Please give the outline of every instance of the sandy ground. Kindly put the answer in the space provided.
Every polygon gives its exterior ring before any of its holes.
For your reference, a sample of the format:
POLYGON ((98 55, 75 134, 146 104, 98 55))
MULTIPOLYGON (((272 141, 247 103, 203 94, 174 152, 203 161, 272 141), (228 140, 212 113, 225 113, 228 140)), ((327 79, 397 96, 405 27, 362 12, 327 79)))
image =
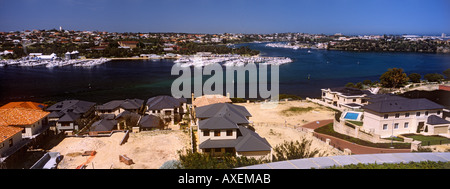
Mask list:
POLYGON ((80 155, 85 151, 90 151, 95 150, 97 153, 90 163, 88 163, 86 169, 158 169, 164 162, 178 158, 177 151, 189 146, 189 138, 187 134, 178 130, 176 131, 149 131, 137 133, 131 133, 127 143, 118 145, 126 133, 115 133, 110 137, 94 137, 80 138, 70 137, 66 138, 60 143, 49 151, 60 152, 64 157, 58 166, 59 169, 74 169, 85 162, 90 157, 80 155), (127 165, 119 161, 119 155, 125 155, 132 159, 135 164, 127 165))
MULTIPOLYGON (((127 143, 123 145, 118 145, 126 133, 115 133, 110 137, 89 137, 83 138, 67 137, 49 151, 60 152, 64 157, 58 167, 60 169, 74 169, 85 162, 90 156, 81 156, 82 152, 95 150, 97 153, 91 162, 87 163, 86 169, 158 169, 166 161, 177 159, 178 155, 176 151, 188 148, 190 143, 188 134, 178 130, 171 130, 167 131, 148 131, 137 133, 131 133, 127 143), (135 164, 127 165, 119 161, 119 155, 125 155, 133 160, 135 164)), ((310 102, 302 101, 291 101, 287 102, 280 102, 276 108, 268 109, 262 109, 259 103, 244 103, 238 104, 246 107, 252 115, 249 121, 253 121, 256 132, 262 137, 266 138, 273 147, 287 141, 291 141, 300 140, 304 137, 313 141, 312 148, 317 149, 329 156, 334 155, 342 155, 342 152, 332 148, 323 142, 294 128, 316 120, 332 119, 334 115, 333 111, 310 102), (280 113, 290 107, 314 107, 311 111, 288 116, 280 113)))
POLYGON ((244 106, 253 116, 249 119, 253 121, 256 132, 262 137, 266 138, 273 148, 285 141, 299 141, 303 138, 313 141, 311 147, 313 149, 318 149, 319 151, 327 156, 338 155, 343 155, 343 152, 330 148, 330 146, 312 136, 307 135, 307 133, 298 131, 295 128, 310 122, 319 120, 332 119, 334 118, 334 112, 326 108, 310 102, 304 101, 291 101, 287 102, 280 102, 276 108, 270 109, 262 109, 260 104, 256 103, 243 103, 237 104, 244 106), (281 113, 284 109, 285 110, 291 107, 313 107, 314 109, 308 112, 287 116, 281 113))

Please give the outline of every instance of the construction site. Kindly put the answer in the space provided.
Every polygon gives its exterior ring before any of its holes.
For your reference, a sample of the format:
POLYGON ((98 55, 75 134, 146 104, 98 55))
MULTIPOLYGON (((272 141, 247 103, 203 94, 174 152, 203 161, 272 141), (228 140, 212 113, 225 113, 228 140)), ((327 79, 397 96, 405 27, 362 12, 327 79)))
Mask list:
POLYGON ((189 135, 181 130, 159 130, 136 133, 128 133, 129 137, 126 132, 117 132, 108 137, 66 137, 56 146, 48 151, 53 152, 59 152, 63 157, 61 161, 58 165, 58 169, 158 169, 164 162, 178 158, 177 151, 188 147, 189 143, 189 135))

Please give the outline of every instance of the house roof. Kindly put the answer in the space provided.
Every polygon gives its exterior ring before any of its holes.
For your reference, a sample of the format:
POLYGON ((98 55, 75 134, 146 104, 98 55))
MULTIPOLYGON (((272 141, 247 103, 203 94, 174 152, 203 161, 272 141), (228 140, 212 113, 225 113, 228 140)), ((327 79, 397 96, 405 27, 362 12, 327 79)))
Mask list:
POLYGON ((85 113, 92 108, 95 104, 94 102, 91 102, 79 100, 66 100, 57 103, 51 106, 46 109, 48 111, 59 111, 66 112, 71 111, 75 113, 83 114, 85 113))
POLYGON ((7 140, 18 133, 21 133, 23 129, 23 128, 11 126, 4 126, 0 125, 0 143, 1 143, 7 140))
POLYGON ((148 105, 148 110, 159 110, 164 109, 177 108, 181 106, 182 106, 182 104, 186 102, 186 99, 184 98, 175 98, 171 96, 163 95, 162 96, 158 96, 150 98, 148 100, 146 104, 148 105))
POLYGON ((372 94, 369 91, 365 90, 361 90, 356 88, 344 87, 338 87, 334 88, 329 88, 330 91, 334 92, 338 92, 342 94, 342 95, 349 96, 356 96, 367 95, 372 94))
POLYGON ((125 100, 114 100, 106 103, 102 105, 98 105, 97 108, 97 110, 112 110, 117 108, 120 107, 127 110, 134 109, 138 109, 143 106, 144 100, 138 99, 127 99, 125 100))
POLYGON ((59 118, 58 122, 73 122, 77 120, 81 115, 73 112, 65 112, 63 116, 59 118))
POLYGON ((212 117, 204 120, 200 120, 199 123, 199 129, 237 129, 238 127, 239 126, 228 118, 224 117, 212 117))
POLYGON ((375 94, 367 96, 371 99, 367 100, 371 103, 382 101, 389 100, 394 100, 409 99, 407 98, 393 94, 387 93, 389 94, 375 94))
POLYGON ((18 125, 28 125, 33 124, 38 121, 49 115, 51 113, 45 111, 32 109, 24 108, 2 108, 4 109, 0 109, 0 117, 3 121, 2 120, 3 124, 7 123, 6 124, 11 126, 18 125))
POLYGON ((239 129, 243 136, 236 146, 236 151, 240 152, 249 151, 269 151, 271 150, 271 146, 268 141, 264 138, 260 137, 257 133, 249 129, 242 126, 240 126, 239 129))
POLYGON ((152 115, 144 115, 139 122, 140 127, 147 128, 158 128, 160 125, 160 118, 158 116, 152 115))
POLYGON ((0 107, 0 109, 9 108, 26 108, 39 110, 43 110, 47 105, 40 103, 33 102, 29 101, 22 101, 18 102, 9 102, 9 103, 4 105, 0 107))
POLYGON ((450 124, 450 121, 448 121, 436 115, 432 115, 428 117, 427 120, 427 124, 434 125, 446 124, 450 124))
POLYGON ((419 99, 411 99, 403 98, 405 99, 384 100, 380 100, 364 106, 362 108, 366 110, 370 110, 381 113, 395 112, 410 111, 425 110, 438 109, 442 109, 445 107, 429 100, 423 98, 419 99))
POLYGON ((94 122, 90 128, 90 131, 112 131, 113 128, 117 125, 117 121, 116 120, 106 119, 101 119, 101 120, 94 122))
POLYGON ((199 148, 203 149, 208 148, 234 148, 237 152, 260 151, 270 151, 272 147, 271 146, 266 139, 265 139, 261 137, 255 132, 249 129, 242 126, 239 126, 239 131, 240 135, 236 139, 232 140, 228 139, 218 140, 213 140, 209 139, 203 142, 199 145, 199 148))
POLYGON ((231 121, 238 124, 247 123, 249 123, 247 118, 245 117, 249 117, 252 115, 243 106, 226 103, 216 103, 218 104, 213 104, 196 108, 196 117, 199 118, 223 117, 227 118, 231 121))
POLYGON ((218 103, 230 103, 232 102, 230 98, 220 95, 203 95, 205 96, 201 96, 195 99, 194 100, 193 105, 197 107, 199 107, 213 104, 218 103))

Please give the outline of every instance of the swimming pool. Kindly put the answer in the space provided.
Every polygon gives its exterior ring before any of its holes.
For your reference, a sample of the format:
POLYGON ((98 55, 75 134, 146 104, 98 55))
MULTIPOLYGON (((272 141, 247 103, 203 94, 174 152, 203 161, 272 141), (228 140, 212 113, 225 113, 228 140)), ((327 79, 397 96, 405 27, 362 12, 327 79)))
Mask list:
POLYGON ((344 119, 354 120, 358 120, 358 118, 360 114, 361 113, 351 112, 347 112, 344 117, 344 119))

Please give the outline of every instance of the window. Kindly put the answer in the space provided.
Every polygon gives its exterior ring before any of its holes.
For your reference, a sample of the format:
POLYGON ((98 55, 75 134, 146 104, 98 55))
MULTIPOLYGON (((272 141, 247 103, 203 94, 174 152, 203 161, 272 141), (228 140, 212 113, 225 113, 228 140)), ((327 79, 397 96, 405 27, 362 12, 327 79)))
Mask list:
POLYGON ((233 152, 234 154, 234 148, 225 148, 225 152, 228 153, 232 154, 233 152))
POLYGON ((208 130, 204 130, 203 132, 203 136, 210 136, 210 131, 208 130))
POLYGON ((215 132, 214 130, 214 136, 220 136, 220 130, 216 130, 215 132))
POLYGON ((203 151, 208 153, 212 151, 211 150, 210 148, 207 148, 203 150, 203 151))
POLYGON ((440 115, 441 111, 437 111, 437 115, 440 115))
POLYGON ((226 136, 233 136, 233 130, 227 130, 226 132, 226 136))
POLYGON ((383 130, 387 130, 388 125, 387 124, 383 124, 383 130))
POLYGON ((398 129, 399 127, 399 123, 395 123, 394 125, 394 129, 398 129))
POLYGON ((9 139, 9 147, 12 147, 13 145, 13 139, 9 139))
POLYGON ((416 112, 416 115, 417 117, 420 116, 420 112, 416 112))
POLYGON ((388 114, 384 114, 384 119, 388 119, 388 114))
POLYGON ((401 114, 397 113, 395 114, 395 118, 399 118, 399 115, 401 114))
POLYGON ((356 99, 353 99, 353 102, 356 102, 356 99))
POLYGON ((214 152, 221 152, 221 148, 216 148, 215 147, 214 152))
POLYGON ((407 122, 404 123, 404 128, 408 128, 409 127, 409 123, 407 122))
POLYGON ((425 116, 428 116, 428 113, 430 112, 426 111, 425 112, 425 116))
POLYGON ((405 117, 409 117, 410 113, 405 113, 405 117))

